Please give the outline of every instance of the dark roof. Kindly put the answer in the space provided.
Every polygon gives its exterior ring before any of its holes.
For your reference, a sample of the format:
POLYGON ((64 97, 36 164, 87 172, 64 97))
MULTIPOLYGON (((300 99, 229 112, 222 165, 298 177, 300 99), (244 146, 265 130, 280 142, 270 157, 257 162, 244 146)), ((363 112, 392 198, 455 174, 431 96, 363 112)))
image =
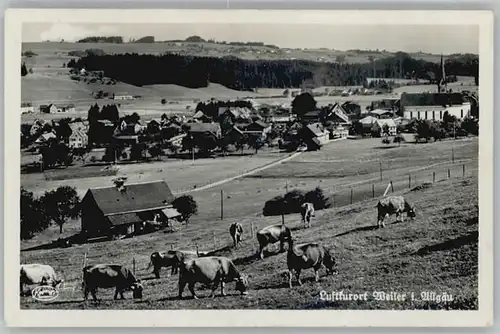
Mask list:
POLYGON ((315 136, 319 136, 324 135, 324 131, 323 128, 320 123, 313 123, 315 124, 311 124, 307 125, 307 127, 315 136))
POLYGON ((104 215, 142 211, 165 208, 175 199, 168 185, 163 181, 156 181, 147 183, 125 184, 125 190, 121 191, 114 187, 99 188, 89 189, 84 198, 88 196, 92 197, 104 215))
POLYGON ((261 120, 257 120, 253 123, 256 124, 262 127, 262 128, 266 128, 269 127, 269 124, 266 123, 261 120))

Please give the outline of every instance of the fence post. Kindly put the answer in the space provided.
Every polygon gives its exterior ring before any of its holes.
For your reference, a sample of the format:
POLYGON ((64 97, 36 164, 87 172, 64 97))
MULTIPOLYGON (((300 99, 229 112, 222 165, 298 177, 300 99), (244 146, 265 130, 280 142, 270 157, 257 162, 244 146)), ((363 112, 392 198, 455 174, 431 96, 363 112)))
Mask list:
POLYGON ((394 192, 394 189, 392 179, 390 182, 391 188, 391 192, 394 192))
POLYGON ((462 168, 463 170, 463 179, 465 176, 465 165, 464 163, 462 167, 464 168, 462 168))
POLYGON ((409 174, 408 179, 408 183, 410 189, 411 187, 411 174, 409 174))
POLYGON ((383 163, 379 162, 380 170, 380 181, 384 180, 383 179, 382 168, 382 164, 383 163))
POLYGON ((435 183, 435 172, 433 172, 433 183, 435 183))
POLYGON ((252 220, 251 225, 251 237, 253 240, 254 236, 254 223, 252 220))
POLYGON ((220 204, 220 208, 221 220, 223 220, 223 191, 221 188, 220 193, 220 200, 221 200, 220 204))
POLYGON ((450 170, 448 167, 448 179, 449 179, 451 175, 450 174, 450 170))
POLYGON ((133 257, 133 274, 135 275, 136 274, 135 270, 135 266, 136 262, 135 261, 135 257, 133 257))
POLYGON ((373 182, 372 185, 372 197, 375 198, 375 188, 373 182))
POLYGON ((351 186, 350 193, 350 204, 353 204, 353 189, 351 186))
POLYGON ((216 250, 217 248, 216 235, 214 230, 213 232, 213 234, 214 248, 212 249, 216 250))

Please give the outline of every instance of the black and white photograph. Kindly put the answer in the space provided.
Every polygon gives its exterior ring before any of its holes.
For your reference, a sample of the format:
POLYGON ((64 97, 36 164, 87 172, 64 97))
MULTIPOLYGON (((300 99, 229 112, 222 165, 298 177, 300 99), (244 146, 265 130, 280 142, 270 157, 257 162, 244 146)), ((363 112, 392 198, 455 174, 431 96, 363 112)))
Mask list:
MULTIPOLYGON (((316 318, 313 311, 356 311, 350 318, 350 325, 373 325, 395 321, 398 315, 362 319, 361 311, 426 311, 431 320, 453 326, 464 320, 482 327, 492 322, 493 140, 493 78, 490 67, 493 63, 492 14, 487 12, 401 12, 337 12, 277 11, 164 11, 127 12, 123 18, 96 10, 64 10, 68 17, 54 10, 12 11, 9 22, 21 28, 6 43, 11 68, 6 73, 6 97, 11 123, 6 123, 6 155, 13 154, 5 176, 6 211, 6 257, 11 285, 9 304, 18 315, 35 310, 42 322, 46 311, 113 310, 120 321, 139 321, 120 313, 126 310, 186 311, 207 309, 216 312, 204 320, 221 326, 232 321, 218 318, 222 310, 267 311, 306 311, 316 318), (451 311, 470 311, 459 317, 451 311), (12 131, 20 126, 20 140, 12 131)), ((298 323, 295 313, 283 313, 275 323, 298 323)), ((328 326, 335 325, 336 315, 321 315, 328 326)), ((234 316, 234 324, 254 324, 253 320, 234 316)), ((55 321, 65 322, 66 313, 60 313, 55 321)), ((264 318, 272 326, 272 312, 264 318)), ((162 319, 173 324, 180 319, 162 319)))

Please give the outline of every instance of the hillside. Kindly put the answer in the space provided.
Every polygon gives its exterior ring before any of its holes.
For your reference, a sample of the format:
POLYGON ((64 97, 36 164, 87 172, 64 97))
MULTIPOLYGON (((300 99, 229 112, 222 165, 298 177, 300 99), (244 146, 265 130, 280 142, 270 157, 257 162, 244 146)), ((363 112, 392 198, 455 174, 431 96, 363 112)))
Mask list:
MULTIPOLYGON (((119 241, 92 244, 92 248, 85 245, 62 249, 21 252, 21 263, 44 262, 53 266, 66 280, 65 287, 57 301, 43 304, 28 298, 21 298, 21 308, 102 309, 235 309, 239 308, 280 309, 311 309, 322 308, 345 309, 430 309, 444 308, 477 309, 478 259, 478 198, 477 175, 466 178, 441 181, 427 187, 418 187, 404 193, 408 200, 416 206, 416 220, 396 224, 394 216, 388 220, 386 229, 376 229, 376 199, 369 200, 338 208, 317 212, 310 229, 302 229, 298 215, 289 215, 285 219, 297 243, 311 241, 322 243, 330 248, 337 261, 337 275, 326 277, 322 268, 320 283, 314 283, 312 270, 305 270, 302 274, 303 286, 299 287, 295 280, 293 289, 288 289, 286 274, 286 254, 269 253, 263 261, 255 261, 256 242, 249 233, 252 222, 256 229, 279 222, 279 217, 268 218, 249 216, 239 218, 245 229, 243 245, 236 251, 227 246, 231 243, 227 229, 230 221, 209 220, 193 224, 174 234, 157 233, 119 241), (161 279, 154 279, 150 271, 146 269, 151 252, 179 247, 186 250, 193 247, 196 242, 202 250, 218 249, 214 254, 231 257, 241 271, 250 275, 251 289, 248 296, 237 296, 232 283, 227 285, 228 297, 203 298, 210 293, 198 284, 196 289, 201 299, 177 299, 177 276, 167 278, 167 270, 163 270, 161 279), (136 274, 145 282, 143 301, 134 303, 128 294, 125 301, 112 301, 112 289, 98 291, 102 302, 98 305, 83 303, 80 287, 82 262, 85 253, 89 264, 108 262, 127 264, 132 269, 132 258, 136 261, 136 274), (319 299, 320 290, 350 293, 368 293, 369 297, 375 291, 406 293, 407 301, 378 301, 371 298, 366 302, 354 301, 327 302, 319 299), (450 293, 455 300, 450 303, 419 300, 421 292, 450 293), (411 301, 409 297, 412 292, 417 300, 411 301)), ((186 288, 185 297, 190 295, 186 288)))

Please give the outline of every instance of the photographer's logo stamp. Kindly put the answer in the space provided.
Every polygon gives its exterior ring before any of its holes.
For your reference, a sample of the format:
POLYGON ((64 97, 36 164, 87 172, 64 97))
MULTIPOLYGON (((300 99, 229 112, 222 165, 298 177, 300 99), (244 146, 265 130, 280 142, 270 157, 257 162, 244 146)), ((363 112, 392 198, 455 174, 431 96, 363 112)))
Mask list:
POLYGON ((55 287, 49 286, 38 286, 32 290, 32 298, 38 301, 50 301, 54 300, 58 297, 59 293, 57 289, 55 287))

